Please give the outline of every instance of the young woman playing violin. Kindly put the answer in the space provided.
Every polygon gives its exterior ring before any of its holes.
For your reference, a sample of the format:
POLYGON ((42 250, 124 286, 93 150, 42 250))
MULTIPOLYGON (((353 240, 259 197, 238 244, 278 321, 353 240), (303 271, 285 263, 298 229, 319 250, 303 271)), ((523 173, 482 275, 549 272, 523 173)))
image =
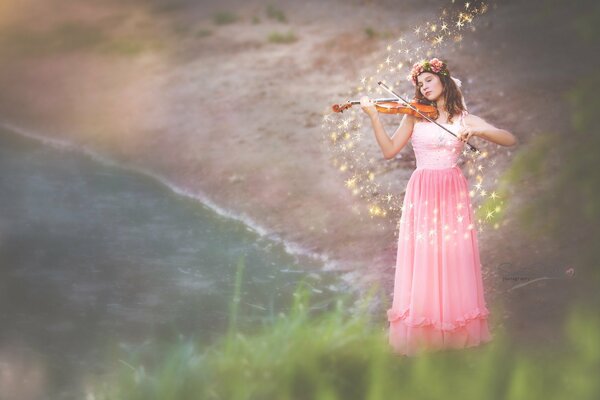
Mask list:
POLYGON ((403 109, 404 115, 399 127, 390 139, 380 122, 378 107, 365 95, 360 100, 361 109, 370 116, 377 141, 385 158, 390 159, 400 152, 410 139, 416 156, 416 167, 407 184, 401 213, 392 306, 387 311, 389 326, 389 342, 396 353, 410 356, 427 349, 460 348, 475 346, 493 340, 487 322, 489 311, 485 302, 477 234, 474 224, 474 216, 467 181, 457 163, 465 145, 471 137, 475 136, 503 146, 511 146, 517 143, 515 136, 507 130, 497 128, 479 117, 468 113, 460 89, 460 80, 452 78, 445 62, 435 58, 415 63, 409 77, 415 87, 415 102, 403 109), (418 113, 422 108, 422 103, 434 103, 433 108, 424 113, 418 113))
MULTIPOLYGON (((447 75, 439 74, 432 71, 423 71, 417 77, 415 85, 415 98, 420 105, 434 102, 438 117, 435 121, 442 124, 453 121, 454 116, 463 113, 466 109, 458 84, 460 81, 447 75)), ((377 141, 383 153, 384 158, 390 159, 400 152, 410 138, 415 123, 421 119, 420 114, 406 112, 399 126, 391 139, 386 133, 379 119, 379 113, 374 104, 367 96, 363 96, 360 100, 361 107, 370 117, 377 141)), ((462 126, 458 133, 460 140, 467 142, 471 137, 475 136, 503 146, 512 146, 518 143, 515 136, 506 130, 497 128, 480 117, 465 112, 462 126)))

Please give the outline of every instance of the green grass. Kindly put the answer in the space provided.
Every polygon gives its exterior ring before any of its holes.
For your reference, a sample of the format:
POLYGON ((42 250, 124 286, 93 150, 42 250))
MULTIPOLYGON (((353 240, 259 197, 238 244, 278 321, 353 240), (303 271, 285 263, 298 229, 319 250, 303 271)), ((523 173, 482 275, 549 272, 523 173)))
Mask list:
POLYGON ((283 11, 279 9, 273 5, 269 4, 266 9, 266 13, 268 17, 268 18, 278 20, 276 21, 283 22, 287 22, 287 19, 283 11))
POLYGON ((209 36, 213 33, 212 32, 211 30, 202 28, 203 29, 199 29, 196 33, 196 37, 204 37, 209 36))
POLYGON ((162 347, 150 346, 135 354, 115 354, 119 361, 112 361, 115 371, 112 378, 94 386, 94 399, 168 400, 175 399, 344 399, 376 400, 401 399, 510 399, 596 399, 600 393, 600 382, 596 379, 600 364, 600 320, 594 311, 575 307, 565 327, 569 341, 563 351, 554 350, 536 356, 515 352, 503 332, 496 329, 493 342, 477 348, 427 353, 411 358, 393 355, 387 343, 386 325, 372 323, 372 317, 367 306, 370 295, 355 310, 349 309, 349 296, 340 296, 333 308, 317 315, 310 311, 310 291, 301 283, 293 294, 293 303, 289 313, 276 316, 259 329, 245 333, 238 330, 237 315, 244 265, 243 260, 239 265, 230 313, 229 329, 221 339, 203 348, 192 340, 185 340, 162 347))
POLYGON ((387 31, 383 32, 377 31, 374 29, 370 27, 366 27, 364 30, 365 35, 370 39, 378 38, 383 39, 388 39, 394 37, 394 36, 393 32, 387 31))
POLYGON ((292 43, 298 40, 297 36, 291 31, 286 32, 288 33, 272 32, 270 33, 268 37, 268 41, 272 43, 281 43, 285 44, 288 43, 292 43))
POLYGON ((167 13, 184 10, 191 2, 184 0, 154 0, 151 4, 152 10, 158 13, 167 13))
POLYGON ((364 31, 366 36, 371 39, 376 37, 377 36, 377 32, 372 28, 370 27, 366 27, 364 31))
POLYGON ((143 52, 151 48, 156 50, 162 46, 158 41, 154 43, 133 38, 116 38, 100 46, 99 50, 107 54, 124 55, 132 56, 143 52))
POLYGON ((57 26, 51 34, 54 45, 63 49, 76 49, 93 47, 105 41, 105 34, 97 27, 73 21, 74 22, 66 22, 57 26))
POLYGON ((217 25, 221 25, 230 24, 235 22, 239 19, 235 13, 228 11, 222 11, 215 13, 213 16, 213 22, 217 25))
POLYGON ((107 38, 103 31, 97 27, 74 21, 62 23, 46 31, 14 27, 5 29, 0 37, 0 46, 4 51, 19 55, 40 55, 63 51, 71 51, 85 49, 91 49, 101 44, 106 42, 107 38))
POLYGON ((14 27, 3 31, 0 37, 0 48, 5 55, 22 56, 42 56, 59 53, 65 53, 79 51, 95 51, 107 54, 128 55, 135 55, 149 49, 157 49, 163 45, 159 42, 150 40, 140 37, 110 37, 100 27, 69 20, 45 31, 14 27))

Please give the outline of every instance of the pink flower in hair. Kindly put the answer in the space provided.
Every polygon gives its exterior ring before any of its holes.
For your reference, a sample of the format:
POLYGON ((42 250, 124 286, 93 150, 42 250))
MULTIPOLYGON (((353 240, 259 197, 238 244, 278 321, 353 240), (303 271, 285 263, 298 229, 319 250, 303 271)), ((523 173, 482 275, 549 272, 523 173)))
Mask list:
POLYGON ((444 63, 440 60, 437 58, 432 58, 434 59, 430 60, 430 65, 431 65, 434 72, 438 73, 443 69, 444 65, 444 63))
POLYGON ((412 81, 415 86, 417 82, 417 76, 421 73, 426 71, 446 75, 448 75, 446 64, 442 61, 437 58, 432 58, 430 61, 423 60, 414 64, 411 70, 411 72, 407 77, 407 79, 412 81))

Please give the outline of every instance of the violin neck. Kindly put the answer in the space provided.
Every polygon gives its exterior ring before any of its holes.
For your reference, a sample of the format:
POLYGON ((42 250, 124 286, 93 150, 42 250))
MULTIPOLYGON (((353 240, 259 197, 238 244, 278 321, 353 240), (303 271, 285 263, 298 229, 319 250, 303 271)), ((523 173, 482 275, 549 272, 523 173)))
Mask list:
MULTIPOLYGON (((372 99, 371 101, 375 103, 382 102, 397 102, 400 100, 397 98, 382 98, 378 99, 372 99)), ((348 102, 354 105, 355 104, 360 104, 360 100, 350 100, 348 102)))

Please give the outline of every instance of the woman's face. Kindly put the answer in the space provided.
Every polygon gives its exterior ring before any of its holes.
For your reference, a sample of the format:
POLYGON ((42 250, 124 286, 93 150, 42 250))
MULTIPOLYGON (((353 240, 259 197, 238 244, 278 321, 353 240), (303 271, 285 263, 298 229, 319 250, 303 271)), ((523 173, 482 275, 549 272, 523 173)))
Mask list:
POLYGON ((417 78, 417 84, 421 93, 426 99, 430 101, 434 101, 442 94, 443 90, 443 86, 441 81, 438 75, 428 72, 422 72, 417 78))

